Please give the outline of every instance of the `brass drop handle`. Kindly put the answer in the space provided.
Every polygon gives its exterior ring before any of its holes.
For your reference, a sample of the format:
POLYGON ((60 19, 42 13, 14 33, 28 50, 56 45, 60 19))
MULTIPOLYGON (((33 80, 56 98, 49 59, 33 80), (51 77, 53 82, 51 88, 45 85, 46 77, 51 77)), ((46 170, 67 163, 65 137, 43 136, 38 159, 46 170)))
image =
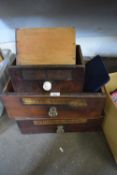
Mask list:
POLYGON ((57 127, 57 132, 56 130, 57 134, 63 134, 64 132, 64 126, 60 125, 58 126, 57 127))
POLYGON ((54 107, 50 107, 49 110, 48 115, 51 117, 57 117, 58 116, 58 112, 56 108, 57 107, 52 106, 54 107))

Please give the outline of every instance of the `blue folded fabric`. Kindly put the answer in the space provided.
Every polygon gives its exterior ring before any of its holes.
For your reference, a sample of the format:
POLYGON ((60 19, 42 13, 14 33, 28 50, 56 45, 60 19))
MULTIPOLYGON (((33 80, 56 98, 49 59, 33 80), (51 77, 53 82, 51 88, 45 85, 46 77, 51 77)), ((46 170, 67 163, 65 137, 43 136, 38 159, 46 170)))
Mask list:
POLYGON ((98 92, 100 90, 101 86, 102 86, 109 81, 109 76, 104 64, 100 56, 98 55, 95 57, 86 64, 85 71, 85 76, 84 91, 87 92, 98 92))

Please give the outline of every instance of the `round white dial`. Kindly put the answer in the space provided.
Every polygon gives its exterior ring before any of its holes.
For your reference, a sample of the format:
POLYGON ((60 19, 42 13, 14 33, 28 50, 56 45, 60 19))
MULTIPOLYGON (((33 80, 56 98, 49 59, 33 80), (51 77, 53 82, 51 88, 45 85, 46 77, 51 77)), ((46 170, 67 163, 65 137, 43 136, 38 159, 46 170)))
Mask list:
POLYGON ((52 88, 52 83, 48 81, 45 81, 43 84, 43 89, 46 91, 50 91, 52 88))

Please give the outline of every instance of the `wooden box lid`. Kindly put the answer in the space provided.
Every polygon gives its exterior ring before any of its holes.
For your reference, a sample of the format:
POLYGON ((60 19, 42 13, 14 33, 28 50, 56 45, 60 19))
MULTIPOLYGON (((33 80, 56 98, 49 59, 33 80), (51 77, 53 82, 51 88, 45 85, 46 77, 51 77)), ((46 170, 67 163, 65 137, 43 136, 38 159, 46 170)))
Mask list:
POLYGON ((17 61, 17 65, 34 65, 53 64, 75 64, 76 62, 75 58, 76 56, 76 52, 75 33, 75 29, 73 28, 62 28, 58 27, 60 28, 37 28, 17 29, 16 32, 16 43, 17 61))

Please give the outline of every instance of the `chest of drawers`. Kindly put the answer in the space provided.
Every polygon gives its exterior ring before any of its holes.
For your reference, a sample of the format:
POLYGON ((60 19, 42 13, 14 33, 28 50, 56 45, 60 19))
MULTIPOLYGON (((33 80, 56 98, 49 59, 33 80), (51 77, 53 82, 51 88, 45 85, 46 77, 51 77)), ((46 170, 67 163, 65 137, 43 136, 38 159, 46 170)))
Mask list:
POLYGON ((85 66, 83 62, 80 46, 75 46, 75 34, 73 29, 66 30, 60 28, 56 30, 55 29, 41 30, 43 29, 30 30, 18 30, 16 40, 17 38, 17 56, 16 60, 19 65, 11 66, 9 68, 10 79, 6 85, 1 95, 2 100, 4 104, 9 117, 15 119, 22 133, 26 133, 63 132, 91 131, 99 129, 103 119, 102 114, 105 102, 105 96, 102 92, 96 93, 89 93, 83 92, 85 70, 85 66), (49 63, 46 66, 45 62, 49 63), (26 63, 29 65, 22 65, 26 63), (30 65, 34 63, 36 65, 30 65), (58 66, 56 62, 58 62, 58 66), (36 64, 39 63, 40 65, 36 64))
POLYGON ((105 96, 101 93, 86 93, 82 92, 84 81, 84 75, 85 71, 84 66, 80 66, 75 66, 41 66, 36 67, 34 66, 13 66, 9 67, 9 72, 11 76, 11 79, 6 86, 2 95, 2 99, 4 103, 9 117, 15 119, 17 122, 23 134, 24 133, 56 132, 60 130, 67 132, 78 131, 87 131, 99 129, 102 119, 102 113, 105 101, 105 96), (43 85, 48 82, 51 84, 50 89, 49 89, 43 85))

